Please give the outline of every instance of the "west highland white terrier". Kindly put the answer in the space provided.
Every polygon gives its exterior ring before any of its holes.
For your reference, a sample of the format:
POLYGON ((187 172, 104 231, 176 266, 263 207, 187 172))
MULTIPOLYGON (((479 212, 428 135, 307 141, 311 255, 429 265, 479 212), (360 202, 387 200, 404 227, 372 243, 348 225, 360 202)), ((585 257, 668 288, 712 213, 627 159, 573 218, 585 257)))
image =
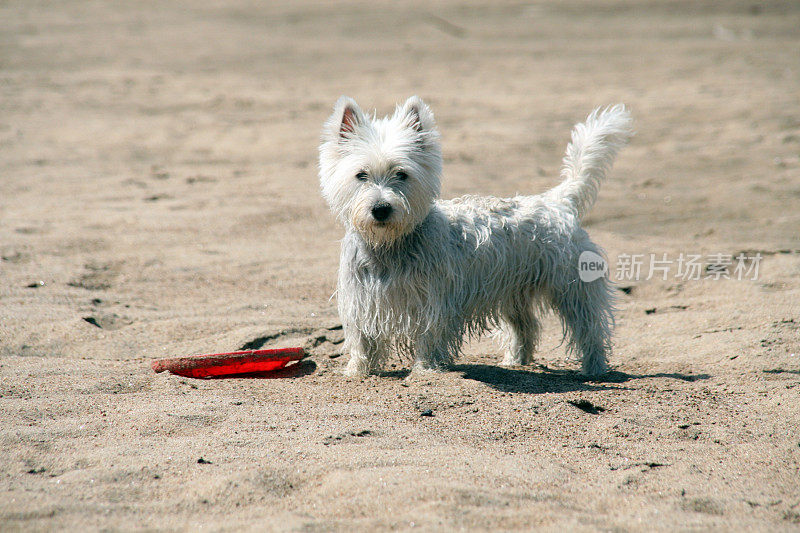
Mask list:
POLYGON ((322 194, 347 231, 342 242, 338 282, 338 306, 345 333, 345 350, 351 354, 345 374, 359 377, 380 370, 391 353, 411 355, 415 369, 446 369, 457 357, 464 338, 498 328, 508 347, 502 365, 530 365, 542 329, 538 316, 552 308, 560 317, 570 351, 581 357, 583 373, 592 377, 606 372, 614 318, 612 289, 605 275, 587 283, 579 277, 579 258, 583 252, 602 253, 579 224, 596 199, 598 188, 615 156, 631 135, 631 117, 623 105, 594 110, 583 124, 575 126, 563 160, 562 183, 544 194, 509 198, 466 196, 448 201, 439 199, 442 158, 438 133, 431 110, 419 97, 412 97, 383 120, 363 113, 354 100, 341 96, 323 130, 319 167, 322 194))

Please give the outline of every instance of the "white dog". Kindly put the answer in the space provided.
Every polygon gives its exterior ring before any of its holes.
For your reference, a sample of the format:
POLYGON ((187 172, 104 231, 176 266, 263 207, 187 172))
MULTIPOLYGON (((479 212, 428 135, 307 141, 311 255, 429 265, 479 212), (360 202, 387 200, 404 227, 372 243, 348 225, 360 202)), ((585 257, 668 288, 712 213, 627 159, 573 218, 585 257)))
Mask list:
POLYGON ((379 370, 393 352, 412 355, 415 369, 445 369, 454 361, 466 335, 475 335, 499 327, 508 345, 503 365, 530 365, 541 331, 537 315, 550 308, 559 314, 572 351, 581 356, 583 373, 594 376, 606 372, 613 320, 613 293, 605 276, 587 283, 579 279, 579 256, 586 251, 602 254, 579 224, 597 197, 598 188, 617 151, 629 139, 631 119, 622 105, 592 112, 584 124, 576 125, 563 162, 562 183, 542 195, 505 198, 467 196, 449 201, 440 200, 441 149, 432 111, 420 98, 412 97, 385 119, 365 115, 351 98, 341 97, 324 128, 320 152, 320 177, 323 196, 346 228, 341 251, 338 285, 339 310, 345 332, 345 349, 351 354, 345 374, 360 376, 379 370))

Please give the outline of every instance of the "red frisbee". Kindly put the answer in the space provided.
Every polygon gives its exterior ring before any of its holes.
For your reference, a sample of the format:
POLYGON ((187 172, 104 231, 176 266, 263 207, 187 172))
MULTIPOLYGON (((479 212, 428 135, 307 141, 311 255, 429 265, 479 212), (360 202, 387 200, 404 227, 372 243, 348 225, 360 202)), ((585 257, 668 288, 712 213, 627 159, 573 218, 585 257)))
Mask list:
POLYGON ((211 354, 155 360, 151 363, 153 370, 158 373, 165 371, 187 377, 202 378, 268 372, 284 368, 288 363, 302 359, 305 355, 303 347, 278 349, 241 351, 217 354, 211 354))

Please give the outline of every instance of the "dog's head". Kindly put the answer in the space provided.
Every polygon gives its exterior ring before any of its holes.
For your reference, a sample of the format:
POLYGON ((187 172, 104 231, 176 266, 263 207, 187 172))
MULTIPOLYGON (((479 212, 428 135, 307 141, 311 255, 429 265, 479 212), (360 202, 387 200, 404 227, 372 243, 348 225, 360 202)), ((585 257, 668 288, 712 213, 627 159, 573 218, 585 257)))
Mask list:
POLYGON ((375 246, 386 245, 409 233, 425 219, 440 191, 440 179, 442 164, 441 149, 433 115, 428 106, 419 97, 411 97, 390 116, 380 119, 364 114, 353 99, 343 96, 336 103, 333 114, 325 124, 320 149, 320 175, 322 194, 334 212, 345 225, 358 231, 366 241, 375 246))

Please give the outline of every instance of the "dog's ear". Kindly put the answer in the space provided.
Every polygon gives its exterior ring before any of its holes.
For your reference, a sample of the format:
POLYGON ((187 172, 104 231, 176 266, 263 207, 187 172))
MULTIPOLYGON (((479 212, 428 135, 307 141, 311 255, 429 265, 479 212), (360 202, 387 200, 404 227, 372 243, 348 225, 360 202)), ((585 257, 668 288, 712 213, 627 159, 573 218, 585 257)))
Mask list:
POLYGON ((421 133, 434 131, 436 126, 433 114, 428 105, 424 103, 422 99, 417 96, 412 96, 407 100, 403 106, 397 113, 404 118, 408 126, 421 133))
POLYGON ((337 101, 334 107, 334 111, 326 123, 324 129, 324 133, 326 140, 330 140, 338 142, 342 142, 351 136, 356 131, 357 127, 365 123, 365 118, 363 113, 357 104, 352 98, 345 96, 341 96, 337 101))

